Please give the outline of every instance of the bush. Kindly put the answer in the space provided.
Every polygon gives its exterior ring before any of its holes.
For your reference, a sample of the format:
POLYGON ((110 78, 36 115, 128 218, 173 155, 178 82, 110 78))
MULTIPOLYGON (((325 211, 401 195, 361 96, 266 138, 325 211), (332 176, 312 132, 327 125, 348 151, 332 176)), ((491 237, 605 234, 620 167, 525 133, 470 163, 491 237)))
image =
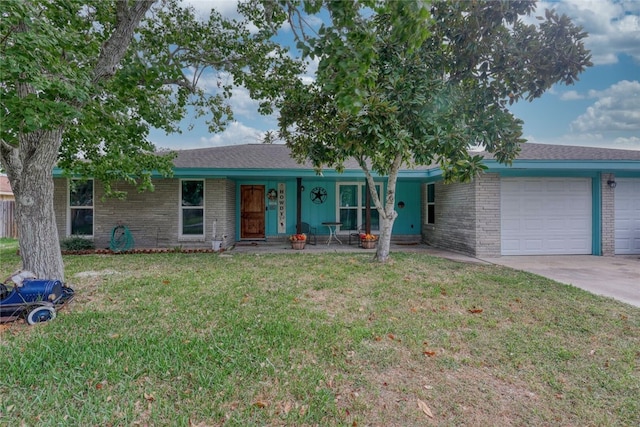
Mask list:
POLYGON ((95 249, 95 246, 92 240, 83 237, 77 236, 71 236, 60 241, 60 245, 62 250, 69 251, 75 251, 95 249))

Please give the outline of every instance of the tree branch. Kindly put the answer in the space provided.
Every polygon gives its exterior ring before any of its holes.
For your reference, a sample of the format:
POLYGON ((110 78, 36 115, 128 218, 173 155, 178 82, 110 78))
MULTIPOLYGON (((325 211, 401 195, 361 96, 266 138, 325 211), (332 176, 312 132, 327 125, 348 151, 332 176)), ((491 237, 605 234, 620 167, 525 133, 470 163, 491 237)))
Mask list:
POLYGON ((94 72, 93 82, 96 83, 109 78, 115 74, 118 65, 124 56, 129 46, 131 38, 143 17, 156 0, 141 0, 135 2, 129 9, 127 7, 129 3, 125 1, 121 1, 117 2, 117 18, 116 27, 110 38, 103 45, 94 72))

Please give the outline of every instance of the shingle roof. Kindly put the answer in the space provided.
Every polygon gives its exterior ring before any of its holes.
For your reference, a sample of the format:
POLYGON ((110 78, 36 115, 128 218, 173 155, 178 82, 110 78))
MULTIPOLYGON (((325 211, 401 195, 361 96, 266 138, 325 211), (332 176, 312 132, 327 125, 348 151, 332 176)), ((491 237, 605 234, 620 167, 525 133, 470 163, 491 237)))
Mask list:
MULTIPOLYGON (((246 144, 177 151, 178 157, 173 161, 176 168, 203 168, 226 169, 302 169, 307 170, 312 169, 311 163, 300 164, 290 157, 290 150, 285 144, 246 144)), ((352 161, 344 165, 348 169, 360 169, 356 162, 352 161)))
MULTIPOLYGON (((244 144, 177 151, 177 156, 174 162, 175 167, 180 168, 233 169, 289 169, 308 170, 312 168, 311 163, 300 164, 290 157, 290 150, 286 145, 280 144, 244 144)), ((516 160, 554 160, 567 161, 571 160, 586 161, 593 160, 598 161, 627 160, 640 161, 640 151, 598 148, 592 147, 524 143, 521 152, 516 160)), ((345 164, 346 169, 359 169, 358 165, 354 160, 345 164)), ((495 158, 489 153, 484 152, 480 153, 487 159, 495 158)), ((416 169, 429 168, 423 166, 416 169)))
MULTIPOLYGON (((521 144, 521 152, 516 160, 581 160, 585 161, 592 160, 601 160, 605 161, 614 160, 640 160, 640 150, 631 150, 611 149, 579 146, 557 145, 530 143, 521 144)), ((483 152, 482 154, 487 160, 495 158, 489 153, 483 152)))

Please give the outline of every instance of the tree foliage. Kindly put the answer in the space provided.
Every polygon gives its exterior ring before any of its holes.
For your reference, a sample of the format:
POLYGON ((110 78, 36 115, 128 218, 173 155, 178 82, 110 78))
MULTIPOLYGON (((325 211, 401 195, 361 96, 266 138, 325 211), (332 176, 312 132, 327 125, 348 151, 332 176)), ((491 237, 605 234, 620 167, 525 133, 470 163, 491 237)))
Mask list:
MULTIPOLYGON (((251 34, 246 22, 229 21, 213 10, 207 20, 200 20, 192 9, 182 7, 174 0, 159 2, 90 1, 26 2, 11 0, 3 4, 3 19, 0 34, 2 61, 0 72, 2 79, 1 137, 5 150, 18 149, 20 136, 48 129, 65 128, 57 165, 68 172, 98 178, 107 185, 116 180, 136 181, 142 190, 151 188, 151 171, 171 174, 171 155, 159 156, 148 137, 150 127, 180 133, 180 121, 187 116, 203 117, 212 133, 221 131, 233 116, 228 100, 232 93, 233 84, 251 83, 268 70, 274 75, 287 75, 297 69, 279 46, 269 41, 270 33, 251 34), (149 9, 130 39, 122 39, 118 32, 134 8, 149 9), (126 48, 121 60, 109 61, 109 46, 124 44, 126 48), (202 85, 202 77, 216 76, 216 87, 202 85), (18 81, 30 86, 28 95, 19 94, 18 81)), ((256 96, 261 96, 260 87, 248 85, 256 96)))
MULTIPOLYGON (((16 197, 21 251, 25 267, 47 277, 63 278, 61 257, 53 252, 59 248, 53 208, 52 170, 55 164, 71 175, 90 176, 102 182, 108 195, 124 196, 111 188, 111 182, 123 180, 137 185, 139 189, 152 189, 151 176, 154 171, 167 175, 171 174, 172 154, 159 155, 148 137, 150 127, 178 133, 181 121, 189 114, 204 119, 212 132, 220 131, 234 117, 228 102, 235 85, 243 85, 257 98, 276 95, 285 81, 300 70, 298 64, 289 58, 284 48, 271 41, 272 29, 266 26, 250 32, 248 21, 227 20, 214 10, 206 20, 199 19, 193 9, 182 7, 177 0, 150 1, 116 0, 5 0, 0 3, 0 163, 7 173, 16 197)), ((251 10, 254 18, 265 14, 265 8, 251 10)), ((271 107, 265 102, 264 112, 271 107)))
POLYGON ((371 195, 381 217, 381 237, 376 256, 381 261, 387 260, 391 230, 395 216, 395 185, 400 167, 439 164, 446 181, 469 181, 485 169, 480 156, 470 153, 469 148, 481 145, 500 162, 508 164, 517 156, 522 139, 522 122, 510 113, 508 106, 522 99, 530 101, 539 97, 555 83, 572 84, 590 63, 590 55, 582 43, 587 34, 565 17, 548 10, 537 25, 523 23, 523 17, 534 11, 535 2, 436 1, 430 4, 419 1, 385 2, 351 0, 343 2, 288 2, 290 25, 296 25, 296 16, 324 11, 330 22, 320 27, 314 36, 304 36, 300 29, 298 45, 304 55, 319 57, 317 80, 312 84, 297 83, 287 92, 281 106, 280 133, 299 160, 310 159, 317 168, 334 167, 341 170, 346 159, 355 157, 366 174, 371 189, 375 188, 371 171, 388 178, 387 192, 382 202, 372 190, 371 195))

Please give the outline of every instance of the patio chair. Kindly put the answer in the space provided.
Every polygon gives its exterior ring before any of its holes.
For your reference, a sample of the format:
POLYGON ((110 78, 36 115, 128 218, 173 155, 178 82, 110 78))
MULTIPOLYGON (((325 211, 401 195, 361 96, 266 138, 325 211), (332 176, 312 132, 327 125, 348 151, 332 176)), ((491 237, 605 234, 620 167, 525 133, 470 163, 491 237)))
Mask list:
POLYGON ((307 243, 314 245, 318 244, 317 243, 317 234, 316 227, 311 227, 308 223, 304 222, 302 222, 301 224, 300 222, 300 227, 301 233, 303 233, 307 235, 307 243))

